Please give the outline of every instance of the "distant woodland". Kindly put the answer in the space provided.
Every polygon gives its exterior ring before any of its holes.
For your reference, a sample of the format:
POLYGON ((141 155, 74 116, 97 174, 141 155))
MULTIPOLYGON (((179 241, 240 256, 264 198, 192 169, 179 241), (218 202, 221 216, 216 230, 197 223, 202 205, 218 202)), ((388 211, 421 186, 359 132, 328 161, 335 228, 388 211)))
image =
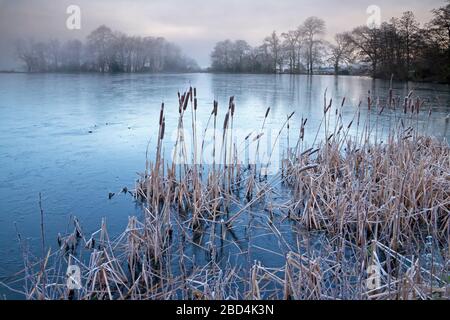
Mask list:
POLYGON ((24 64, 28 72, 97 72, 106 73, 121 72, 125 73, 146 72, 190 72, 200 69, 194 60, 184 55, 179 47, 160 37, 132 37, 120 32, 114 32, 106 26, 100 26, 88 36, 85 43, 78 40, 72 40, 62 43, 57 40, 51 40, 47 42, 38 42, 31 40, 17 40, 16 47, 17 56, 24 64))
MULTIPOLYGON (((274 31, 264 39, 259 46, 253 47, 244 40, 228 40, 217 42, 211 54, 211 66, 208 70, 212 72, 245 73, 333 74, 339 75, 364 74, 379 78, 403 80, 433 81, 450 83, 450 0, 447 0, 447 5, 432 10, 432 20, 422 25, 418 22, 413 12, 407 11, 400 17, 395 17, 377 26, 359 26, 347 32, 336 34, 332 41, 326 41, 326 22, 318 17, 309 17, 296 29, 281 33, 274 31)), ((161 37, 147 37, 129 36, 120 32, 116 32, 105 26, 100 26, 89 35, 85 42, 70 40, 63 43, 57 40, 42 42, 30 40, 18 40, 16 46, 17 57, 22 61, 28 72, 92 72, 109 73, 120 72, 125 73, 148 72, 192 72, 201 71, 195 60, 185 56, 179 47, 161 37)))
POLYGON ((380 78, 389 78, 393 75, 396 79, 405 80, 436 81, 450 83, 450 0, 445 6, 432 10, 433 19, 421 27, 412 11, 404 12, 401 17, 393 18, 379 26, 359 26, 350 31, 336 34, 331 42, 324 40, 326 33, 326 22, 318 17, 309 17, 297 28, 280 34, 275 31, 264 39, 261 45, 253 47, 243 40, 226 40, 217 43, 211 55, 211 70, 216 72, 257 73, 301 73, 366 74, 380 78))

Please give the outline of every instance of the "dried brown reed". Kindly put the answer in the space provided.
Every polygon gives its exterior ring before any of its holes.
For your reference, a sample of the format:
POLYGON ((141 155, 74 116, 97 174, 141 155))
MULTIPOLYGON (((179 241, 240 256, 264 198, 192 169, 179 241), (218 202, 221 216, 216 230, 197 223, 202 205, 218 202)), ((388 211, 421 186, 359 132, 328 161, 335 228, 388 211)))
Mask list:
MULTIPOLYGON (((234 98, 230 98, 221 134, 216 135, 219 107, 215 100, 207 126, 213 121, 213 164, 203 164, 205 133, 197 155, 197 90, 190 88, 185 94, 179 94, 177 137, 171 162, 165 161, 163 149, 166 124, 164 103, 161 107, 155 158, 147 163, 134 191, 135 198, 143 203, 143 219, 130 218, 125 232, 115 239, 109 239, 106 222, 86 241, 78 221, 74 220, 74 232, 58 239, 60 249, 46 255, 41 264, 26 263, 23 275, 25 279, 24 294, 27 299, 443 299, 449 299, 450 169, 450 150, 448 144, 430 136, 421 134, 416 126, 423 103, 411 93, 405 98, 402 109, 390 90, 386 104, 369 96, 367 101, 368 117, 361 120, 361 102, 350 123, 344 123, 342 113, 346 99, 336 108, 324 97, 323 119, 312 144, 307 143, 305 133, 308 119, 301 119, 298 139, 291 148, 290 136, 279 173, 265 179, 257 178, 267 164, 243 166, 233 139, 234 119, 238 113, 234 98), (67 264, 80 266, 83 286, 80 290, 70 290, 65 285, 66 277, 62 271, 67 264), (277 268, 268 268, 258 261, 251 261, 253 250, 260 250, 283 258, 284 263, 277 268), (224 243, 239 249, 237 255, 248 256, 248 265, 235 264, 230 257, 218 259, 224 243), (189 103, 191 107, 191 128, 195 147, 191 157, 187 152, 185 130, 189 103), (257 238, 269 235, 285 249, 261 248, 256 244, 257 238), (245 248, 233 235, 244 223, 249 245, 245 248), (368 267, 376 267, 379 282, 376 287, 369 286, 368 267), (209 258, 202 264, 197 263, 193 248, 206 253, 209 258), (290 224, 294 244, 288 241, 281 225, 290 224), (216 143, 221 136, 220 158, 225 164, 216 164, 216 143), (282 193, 288 195, 284 202, 274 202, 273 198, 282 193), (388 119, 389 129, 379 128, 380 120, 388 119), (87 254, 76 251, 84 243, 87 254), (262 230, 253 239, 251 233, 258 228, 262 230), (266 222, 257 226, 254 216, 266 222)), ((257 154, 270 109, 266 111, 261 131, 246 138, 246 149, 250 142, 257 143, 257 154)), ((292 113, 279 131, 277 141, 295 120, 292 113)))

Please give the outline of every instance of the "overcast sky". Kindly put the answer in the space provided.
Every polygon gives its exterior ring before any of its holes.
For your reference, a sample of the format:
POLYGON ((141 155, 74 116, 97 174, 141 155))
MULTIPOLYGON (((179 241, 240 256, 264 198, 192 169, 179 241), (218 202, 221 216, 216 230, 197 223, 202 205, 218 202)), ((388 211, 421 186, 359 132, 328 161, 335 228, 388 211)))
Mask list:
POLYGON ((445 0, 275 0, 31 0, 0 0, 0 69, 12 68, 13 62, 13 54, 12 43, 14 39, 31 37, 44 40, 51 38, 65 39, 76 38, 82 40, 94 29, 100 25, 105 24, 112 28, 133 35, 150 36, 161 36, 181 46, 184 52, 195 59, 204 67, 209 65, 209 55, 215 43, 225 39, 243 39, 254 45, 259 44, 264 37, 274 30, 282 32, 296 28, 306 18, 313 15, 323 18, 326 22, 329 39, 334 33, 345 31, 366 23, 368 17, 366 10, 369 5, 378 5, 381 10, 382 20, 387 20, 393 16, 400 16, 403 11, 412 10, 422 23, 431 17, 430 10, 443 5, 445 0), (81 9, 81 30, 67 30, 66 25, 67 15, 66 10, 69 5, 78 5, 81 9))

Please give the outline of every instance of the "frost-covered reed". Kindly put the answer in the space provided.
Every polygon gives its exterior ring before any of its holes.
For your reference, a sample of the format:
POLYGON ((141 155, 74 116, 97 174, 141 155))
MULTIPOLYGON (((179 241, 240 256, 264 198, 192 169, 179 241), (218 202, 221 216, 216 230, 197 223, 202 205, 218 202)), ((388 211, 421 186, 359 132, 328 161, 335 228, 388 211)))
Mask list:
MULTIPOLYGON (((352 120, 344 124, 342 113, 345 100, 336 107, 324 96, 323 119, 313 141, 306 140, 308 118, 300 120, 298 134, 293 134, 294 114, 289 115, 280 129, 278 139, 289 136, 278 174, 267 175, 267 163, 244 165, 243 153, 234 142, 232 129, 239 112, 233 96, 224 110, 225 118, 222 126, 219 122, 220 104, 215 101, 207 124, 213 128, 213 153, 223 161, 207 164, 202 161, 206 136, 197 130, 197 112, 207 112, 197 104, 197 91, 192 88, 179 95, 177 134, 172 161, 165 160, 163 151, 166 134, 166 107, 161 107, 155 157, 147 160, 145 171, 140 176, 133 193, 136 200, 143 204, 142 218, 131 217, 125 231, 114 239, 109 238, 105 221, 97 232, 86 238, 77 219, 72 233, 58 238, 59 250, 49 252, 43 260, 34 260, 24 252, 25 268, 21 274, 25 280, 23 293, 27 299, 354 299, 446 299, 450 298, 449 249, 450 221, 450 150, 448 144, 422 132, 418 126, 421 114, 430 112, 419 99, 410 94, 404 100, 396 99, 391 91, 385 102, 369 97, 366 103, 359 105, 352 120), (80 290, 67 289, 65 270, 67 264, 80 266, 82 286, 80 290), (277 268, 267 267, 252 254, 256 249, 283 260, 277 268), (282 249, 257 247, 257 238, 267 236, 282 249), (232 256, 222 254, 224 244, 234 247, 233 254, 242 257, 246 263, 236 263, 232 256), (186 145, 185 130, 190 128, 195 147, 190 154, 186 145), (235 232, 245 235, 245 247, 240 242, 235 232), (361 117, 361 108, 369 108, 367 119, 361 117), (200 263, 194 249, 204 253, 200 263), (252 222, 255 217, 260 220, 258 224, 252 222)), ((268 108, 262 124, 255 124, 261 131, 246 137, 244 145, 257 144, 257 152, 271 108, 268 108)))

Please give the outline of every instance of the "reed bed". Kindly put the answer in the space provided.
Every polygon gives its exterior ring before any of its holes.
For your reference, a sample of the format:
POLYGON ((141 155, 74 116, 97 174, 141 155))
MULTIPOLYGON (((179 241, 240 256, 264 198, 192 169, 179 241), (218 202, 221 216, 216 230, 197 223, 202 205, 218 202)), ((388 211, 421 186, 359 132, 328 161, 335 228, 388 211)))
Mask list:
POLYGON ((165 160, 166 108, 161 106, 155 156, 147 160, 145 170, 140 176, 132 193, 143 209, 142 217, 130 217, 125 232, 110 240, 105 220, 99 230, 87 238, 77 220, 73 219, 74 231, 58 238, 58 250, 45 249, 44 259, 31 258, 24 245, 23 293, 27 299, 190 299, 197 300, 274 299, 311 300, 334 299, 446 299, 450 297, 449 248, 450 222, 450 151, 447 143, 427 134, 431 111, 412 93, 403 99, 394 97, 392 89, 385 101, 368 96, 367 103, 360 103, 350 123, 343 122, 345 100, 336 106, 324 95, 323 118, 313 141, 306 138, 308 118, 296 123, 293 112, 287 117, 275 139, 284 143, 278 173, 269 174, 267 169, 273 158, 274 149, 270 150, 267 162, 247 163, 241 156, 251 143, 256 145, 257 160, 270 109, 266 110, 263 123, 257 125, 260 129, 238 145, 232 135, 238 110, 233 97, 228 101, 223 122, 219 120, 219 103, 214 101, 205 132, 199 132, 197 124, 198 101, 196 89, 191 88, 183 94, 178 94, 178 119, 176 139, 171 160, 165 160), (81 290, 67 289, 65 267, 76 264, 81 270, 81 290), (213 129, 213 162, 205 164, 204 157, 207 129, 213 129), (189 138, 195 144, 192 153, 186 145, 189 138), (266 266, 259 258, 268 258, 275 263, 266 266), (362 119, 361 108, 368 108, 367 117, 362 119))

